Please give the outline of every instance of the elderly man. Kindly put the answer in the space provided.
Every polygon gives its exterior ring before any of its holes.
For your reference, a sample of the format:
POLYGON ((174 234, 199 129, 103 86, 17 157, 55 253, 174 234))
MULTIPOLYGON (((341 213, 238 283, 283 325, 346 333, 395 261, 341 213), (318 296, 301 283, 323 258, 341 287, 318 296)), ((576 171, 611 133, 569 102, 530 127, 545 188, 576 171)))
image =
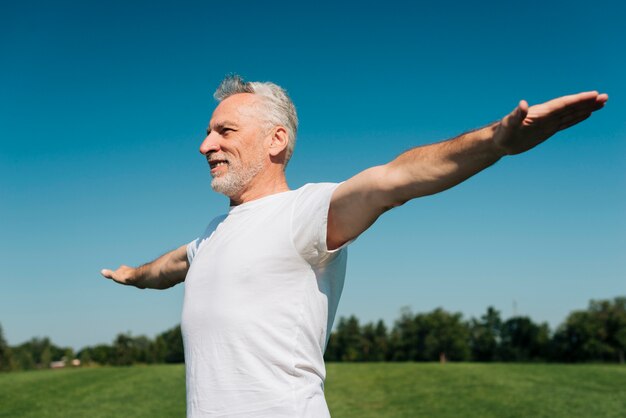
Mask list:
POLYGON ((325 372, 323 356, 343 286, 346 264, 346 246, 376 221, 381 214, 414 198, 441 192, 461 182, 506 156, 526 152, 557 132, 584 120, 606 103, 608 95, 589 92, 558 98, 530 108, 524 100, 499 122, 444 142, 415 148, 404 153, 390 163, 368 169, 340 184, 308 184, 296 190, 290 190, 285 177, 285 168, 294 149, 297 126, 295 107, 283 89, 271 83, 247 83, 237 76, 230 76, 222 82, 214 95, 219 102, 199 150, 207 159, 212 177, 212 189, 231 198, 228 213, 213 219, 199 238, 138 268, 122 266, 115 271, 104 269, 101 274, 117 282, 141 288, 165 289, 185 281, 185 295, 181 323, 185 346, 188 416, 271 417, 329 417, 323 391, 325 372))

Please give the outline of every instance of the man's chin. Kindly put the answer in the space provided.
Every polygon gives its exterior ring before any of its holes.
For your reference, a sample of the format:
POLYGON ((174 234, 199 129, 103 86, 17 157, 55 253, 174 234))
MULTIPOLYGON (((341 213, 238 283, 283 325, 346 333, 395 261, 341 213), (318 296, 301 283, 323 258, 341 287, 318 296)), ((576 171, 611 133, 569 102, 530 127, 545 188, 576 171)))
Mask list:
POLYGON ((217 192, 225 195, 228 197, 232 198, 241 194, 246 188, 250 186, 251 182, 263 169, 262 164, 258 164, 246 170, 234 170, 230 171, 230 166, 229 170, 213 177, 211 184, 212 189, 217 192))
POLYGON ((211 182, 211 186, 214 191, 225 195, 229 197, 236 195, 240 188, 237 184, 233 184, 235 183, 230 179, 224 177, 226 176, 220 176, 218 177, 214 177, 211 182))

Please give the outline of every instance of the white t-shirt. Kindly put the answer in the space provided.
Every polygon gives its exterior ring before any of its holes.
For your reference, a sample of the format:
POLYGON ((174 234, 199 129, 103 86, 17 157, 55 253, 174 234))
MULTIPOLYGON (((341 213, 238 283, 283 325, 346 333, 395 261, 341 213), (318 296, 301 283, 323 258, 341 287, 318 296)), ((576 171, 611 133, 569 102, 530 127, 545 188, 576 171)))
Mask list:
POLYGON ((337 183, 306 184, 300 189, 272 195, 231 208, 228 214, 215 218, 202 236, 189 244, 187 250, 190 266, 185 282, 185 293, 181 324, 185 350, 187 393, 187 416, 192 417, 330 417, 324 397, 323 386, 325 375, 323 356, 342 290, 346 271, 347 249, 328 251, 326 245, 327 217, 330 200, 337 183))

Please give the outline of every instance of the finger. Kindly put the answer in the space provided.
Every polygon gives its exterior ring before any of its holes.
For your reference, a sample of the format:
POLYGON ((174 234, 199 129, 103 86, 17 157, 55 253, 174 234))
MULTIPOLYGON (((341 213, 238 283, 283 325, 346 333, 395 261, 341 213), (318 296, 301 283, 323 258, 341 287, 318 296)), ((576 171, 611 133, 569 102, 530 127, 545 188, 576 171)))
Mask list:
POLYGON ((604 107, 609 98, 607 94, 600 94, 597 98, 595 104, 596 105, 593 111, 598 110, 604 107))
POLYGON ((564 130, 581 122, 590 117, 591 116, 590 114, 575 120, 573 120, 570 122, 562 125, 559 129, 560 130, 564 130))
POLYGON ((594 102, 599 95, 597 91, 590 91, 571 95, 563 96, 549 101, 544 104, 552 111, 557 111, 561 109, 569 107, 580 103, 587 102, 594 102))
POLYGON ((516 108, 508 115, 503 119, 502 123, 505 127, 510 128, 517 127, 521 125, 528 113, 528 104, 525 100, 521 100, 516 108))
POLYGON ((563 130, 575 125, 585 120, 591 116, 591 113, 587 112, 588 113, 580 113, 576 115, 571 115, 570 117, 564 118, 559 126, 558 130, 563 130))
POLYGON ((559 119, 567 114, 576 113, 582 110, 589 111, 593 111, 598 109, 598 105, 596 102, 597 96, 598 98, 597 92, 588 92, 575 95, 561 97, 550 101, 542 105, 538 105, 536 109, 542 117, 546 117, 554 120, 554 118, 559 119))
POLYGON ((586 107, 590 109, 591 111, 595 111, 600 109, 604 107, 604 106, 608 100, 608 95, 606 94, 599 94, 594 100, 584 101, 582 102, 581 107, 581 108, 586 107))
POLYGON ((521 125, 523 121, 526 117, 528 113, 529 109, 529 105, 528 104, 525 100, 521 100, 518 105, 517 109, 516 110, 515 121, 517 125, 521 125))
POLYGON ((606 100, 602 101, 598 101, 597 98, 590 98, 583 101, 573 103, 568 106, 561 108, 558 110, 553 110, 550 115, 552 117, 561 118, 566 117, 570 115, 577 115, 581 113, 590 113, 600 109, 603 107, 606 100))
POLYGON ((581 117, 591 115, 593 111, 592 109, 585 108, 581 108, 574 111, 570 112, 561 116, 558 120, 558 123, 569 122, 569 121, 577 119, 581 117))
POLYGON ((590 103, 586 103, 583 105, 579 106, 574 109, 570 113, 575 115, 583 113, 590 113, 594 112, 603 108, 606 102, 598 101, 597 101, 590 103))
POLYGON ((106 269, 102 269, 100 273, 102 273, 100 274, 106 278, 113 279, 114 272, 112 270, 106 269))

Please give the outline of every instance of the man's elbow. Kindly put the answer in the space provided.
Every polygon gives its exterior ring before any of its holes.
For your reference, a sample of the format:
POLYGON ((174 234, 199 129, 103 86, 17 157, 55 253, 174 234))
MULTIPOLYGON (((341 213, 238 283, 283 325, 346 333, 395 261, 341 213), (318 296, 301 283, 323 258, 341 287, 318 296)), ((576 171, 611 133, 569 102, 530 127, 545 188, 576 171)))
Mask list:
POLYGON ((401 206, 412 199, 410 192, 410 184, 405 173, 393 164, 390 163, 379 167, 378 179, 379 201, 379 205, 386 211, 401 206))

